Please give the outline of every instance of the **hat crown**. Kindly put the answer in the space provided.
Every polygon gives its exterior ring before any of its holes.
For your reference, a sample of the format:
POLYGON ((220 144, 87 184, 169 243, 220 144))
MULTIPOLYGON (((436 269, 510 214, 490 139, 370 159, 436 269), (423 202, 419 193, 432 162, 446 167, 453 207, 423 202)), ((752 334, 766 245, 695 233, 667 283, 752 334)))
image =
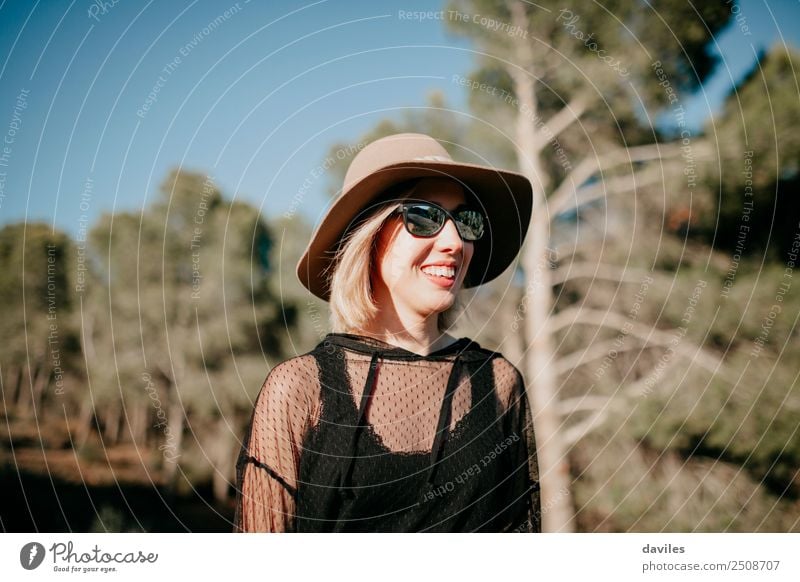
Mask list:
POLYGON ((402 133, 393 135, 379 139, 366 146, 354 157, 345 176, 343 192, 346 192, 361 180, 383 168, 400 163, 406 163, 414 161, 452 163, 452 159, 445 148, 437 141, 428 135, 413 133, 402 133))

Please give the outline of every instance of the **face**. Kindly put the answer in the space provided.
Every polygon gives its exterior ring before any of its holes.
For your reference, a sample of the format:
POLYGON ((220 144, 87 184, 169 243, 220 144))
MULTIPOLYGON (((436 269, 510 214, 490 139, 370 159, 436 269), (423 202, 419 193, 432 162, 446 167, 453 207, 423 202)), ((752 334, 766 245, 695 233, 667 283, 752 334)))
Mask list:
MULTIPOLYGON (((390 300, 396 309, 426 316, 448 310, 454 303, 473 255, 475 243, 462 240, 453 221, 448 218, 443 228, 431 238, 416 237, 407 232, 401 214, 395 214, 388 219, 378 235, 376 253, 376 267, 372 279, 374 296, 379 305, 390 300), (442 265, 454 266, 455 274, 452 278, 442 269, 442 265), (434 270, 433 265, 440 265, 434 270)), ((428 179, 421 181, 412 198, 434 202, 451 212, 466 202, 465 192, 457 182, 443 179, 428 179)))

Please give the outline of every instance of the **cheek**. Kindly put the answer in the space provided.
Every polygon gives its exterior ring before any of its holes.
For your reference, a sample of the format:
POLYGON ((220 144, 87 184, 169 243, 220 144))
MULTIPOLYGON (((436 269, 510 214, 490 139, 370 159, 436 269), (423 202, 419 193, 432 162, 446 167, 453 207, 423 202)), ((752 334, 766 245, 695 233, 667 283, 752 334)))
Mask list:
POLYGON ((383 257, 380 267, 380 275, 385 283, 390 283, 396 281, 398 272, 396 260, 392 253, 386 253, 383 257))
POLYGON ((373 270, 383 274, 384 269, 394 261, 392 255, 396 244, 395 240, 396 234, 396 225, 390 220, 382 229, 379 233, 375 242, 375 248, 373 251, 373 270))
POLYGON ((392 223, 384 231, 378 241, 378 245, 375 256, 375 266, 385 284, 400 282, 413 271, 416 260, 422 260, 417 256, 420 252, 415 243, 414 239, 406 234, 401 221, 396 224, 392 223))
POLYGON ((470 265, 475 249, 475 243, 466 243, 464 249, 464 260, 467 267, 470 265))
POLYGON ((399 281, 413 273, 418 262, 422 260, 423 255, 412 245, 405 244, 401 239, 397 239, 390 250, 385 256, 382 271, 384 278, 399 281))

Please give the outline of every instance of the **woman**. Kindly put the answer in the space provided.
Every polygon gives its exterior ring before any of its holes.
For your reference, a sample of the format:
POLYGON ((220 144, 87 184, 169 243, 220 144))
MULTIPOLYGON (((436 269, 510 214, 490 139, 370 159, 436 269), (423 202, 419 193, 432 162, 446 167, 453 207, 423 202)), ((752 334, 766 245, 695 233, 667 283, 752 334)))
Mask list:
POLYGON ((492 280, 513 263, 524 238, 531 214, 531 185, 522 175, 453 161, 443 147, 432 138, 419 134, 399 134, 375 141, 356 155, 348 170, 343 191, 319 225, 296 270, 301 281, 315 295, 330 302, 333 332, 310 352, 281 363, 270 372, 260 392, 237 466, 236 531, 446 531, 539 531, 538 473, 530 412, 521 375, 508 360, 466 338, 457 339, 446 333, 458 312, 457 292, 492 280))

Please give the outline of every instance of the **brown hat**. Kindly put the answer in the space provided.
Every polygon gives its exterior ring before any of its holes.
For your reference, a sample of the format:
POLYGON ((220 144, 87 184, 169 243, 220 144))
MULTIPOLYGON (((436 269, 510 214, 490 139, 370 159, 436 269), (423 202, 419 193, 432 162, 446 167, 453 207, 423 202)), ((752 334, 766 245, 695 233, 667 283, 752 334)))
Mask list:
POLYGON ((381 138, 363 148, 354 158, 346 174, 343 189, 318 226, 297 266, 297 275, 303 285, 319 298, 327 301, 330 295, 329 282, 329 269, 339 242, 351 224, 367 206, 376 201, 390 187, 415 178, 446 177, 459 182, 478 202, 487 218, 486 236, 475 243, 474 253, 463 284, 464 288, 474 287, 492 280, 504 272, 519 252, 528 229, 532 208, 532 189, 530 181, 521 174, 478 165, 454 162, 441 144, 425 134, 404 133, 381 138))

